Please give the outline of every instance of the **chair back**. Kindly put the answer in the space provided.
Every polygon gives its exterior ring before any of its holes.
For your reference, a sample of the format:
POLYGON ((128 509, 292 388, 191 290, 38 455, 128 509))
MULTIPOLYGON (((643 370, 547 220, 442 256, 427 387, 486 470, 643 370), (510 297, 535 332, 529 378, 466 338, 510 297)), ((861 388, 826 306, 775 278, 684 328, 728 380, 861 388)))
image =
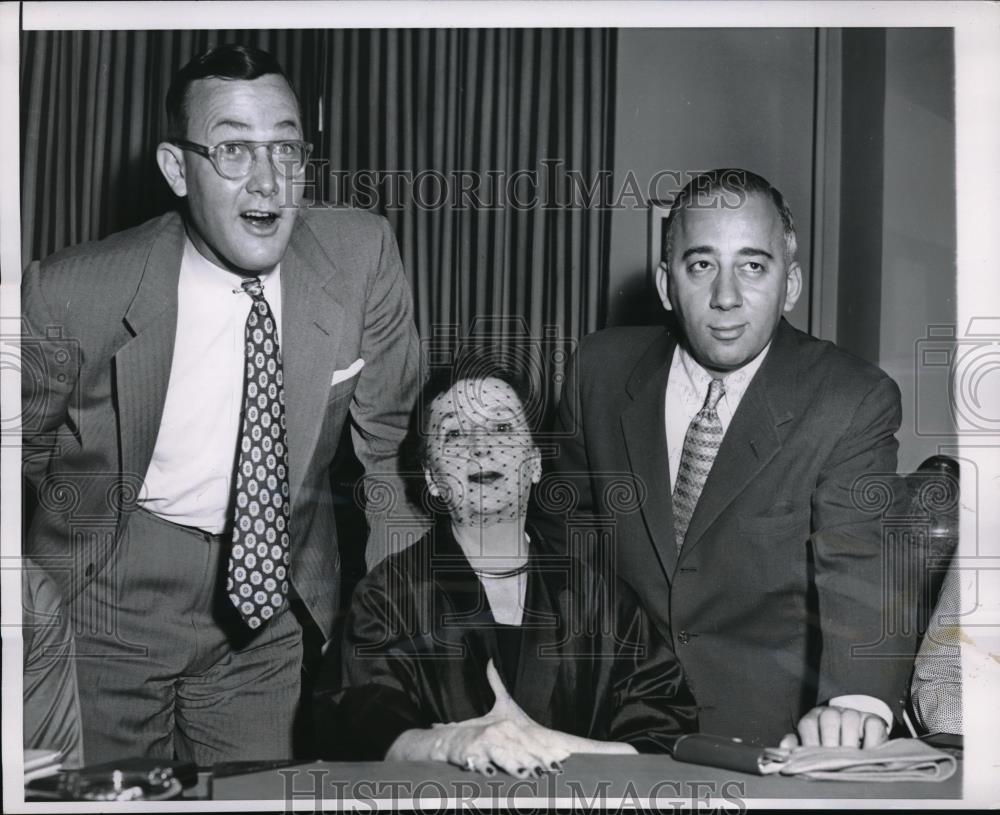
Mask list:
POLYGON ((958 543, 959 467, 956 460, 948 456, 936 455, 925 460, 916 471, 905 477, 910 503, 909 514, 915 525, 916 538, 924 544, 917 600, 917 635, 922 640, 939 595, 944 576, 958 543))

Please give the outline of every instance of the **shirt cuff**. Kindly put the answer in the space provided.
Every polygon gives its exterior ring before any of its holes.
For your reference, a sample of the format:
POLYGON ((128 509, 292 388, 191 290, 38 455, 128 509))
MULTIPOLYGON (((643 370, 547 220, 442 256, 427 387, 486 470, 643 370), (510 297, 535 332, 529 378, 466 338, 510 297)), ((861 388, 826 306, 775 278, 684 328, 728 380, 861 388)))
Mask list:
POLYGON ((853 694, 834 697, 829 700, 828 705, 839 707, 850 708, 877 716, 885 722, 888 729, 893 727, 893 715, 890 707, 884 701, 872 696, 860 694, 853 694))

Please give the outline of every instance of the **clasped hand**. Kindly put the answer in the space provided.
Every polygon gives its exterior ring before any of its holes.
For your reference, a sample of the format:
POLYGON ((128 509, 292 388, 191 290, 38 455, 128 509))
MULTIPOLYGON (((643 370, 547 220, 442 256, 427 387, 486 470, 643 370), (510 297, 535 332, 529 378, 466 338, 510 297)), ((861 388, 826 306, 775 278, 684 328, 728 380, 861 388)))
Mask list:
POLYGON ((497 700, 485 716, 454 723, 433 725, 435 758, 487 775, 493 775, 500 769, 519 778, 538 777, 547 772, 560 772, 562 761, 574 752, 635 752, 627 745, 613 744, 575 736, 539 725, 526 714, 509 695, 491 659, 486 667, 486 676, 497 700))
POLYGON ((888 730, 884 721, 876 715, 851 708, 825 705, 815 707, 801 718, 796 728, 797 732, 788 734, 782 740, 780 745, 783 749, 798 746, 842 746, 868 748, 876 747, 888 740, 888 730))

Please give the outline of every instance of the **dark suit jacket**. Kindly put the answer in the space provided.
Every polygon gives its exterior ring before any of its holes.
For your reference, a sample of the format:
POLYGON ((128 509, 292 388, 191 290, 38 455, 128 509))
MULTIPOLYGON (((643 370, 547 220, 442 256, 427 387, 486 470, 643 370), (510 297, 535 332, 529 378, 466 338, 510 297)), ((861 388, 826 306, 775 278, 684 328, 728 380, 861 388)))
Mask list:
MULTIPOLYGON (((334 706, 334 715, 320 721, 321 728, 352 748, 348 758, 380 759, 402 731, 482 716, 489 712, 495 700, 484 674, 488 660, 502 661, 494 632, 495 622, 483 590, 445 521, 408 549, 385 560, 358 586, 347 622, 343 645, 344 689, 326 700, 334 706)), ((673 651, 650 623, 628 587, 607 580, 581 562, 559 555, 544 557, 531 554, 517 672, 509 693, 529 716, 542 725, 585 737, 629 742, 642 752, 665 752, 676 735, 696 729, 694 705, 673 651)))
POLYGON ((883 515, 892 518, 892 501, 906 500, 895 479, 900 405, 898 386, 881 371, 833 346, 799 332, 781 320, 768 355, 736 411, 694 513, 680 556, 675 547, 664 418, 666 382, 676 342, 663 327, 612 329, 586 337, 570 372, 556 421, 560 453, 537 491, 549 520, 543 525, 550 538, 556 522, 569 518, 570 540, 597 524, 620 576, 630 583, 660 630, 671 639, 698 704, 702 730, 776 743, 812 705, 844 693, 870 694, 894 705, 904 689, 909 659, 885 658, 890 653, 913 653, 912 598, 901 598, 883 551, 883 515), (568 509, 559 483, 570 481, 577 505, 568 509))
MULTIPOLYGON (((170 371, 177 320, 177 284, 184 242, 183 220, 173 212, 101 241, 73 247, 27 267, 22 282, 22 309, 26 334, 23 370, 23 436, 26 477, 38 495, 38 506, 27 532, 27 552, 50 571, 68 600, 105 567, 126 527, 150 461, 160 422, 170 371)), ((360 211, 302 209, 281 265, 283 324, 282 344, 291 494, 292 584, 328 637, 337 603, 338 550, 328 470, 350 411, 357 454, 369 473, 396 474, 396 453, 417 389, 419 346, 412 318, 412 298, 387 221, 360 211), (360 357, 366 362, 359 375, 331 387, 334 371, 346 369, 360 357)), ((212 409, 212 405, 192 405, 192 410, 212 409)))

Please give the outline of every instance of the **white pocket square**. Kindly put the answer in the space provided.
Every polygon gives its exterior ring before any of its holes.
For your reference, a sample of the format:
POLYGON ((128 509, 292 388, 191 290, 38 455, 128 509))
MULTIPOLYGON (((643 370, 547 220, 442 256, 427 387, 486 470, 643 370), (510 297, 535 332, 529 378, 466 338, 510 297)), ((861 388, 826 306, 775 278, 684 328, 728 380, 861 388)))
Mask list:
POLYGON ((346 369, 336 370, 333 375, 331 383, 331 387, 351 378, 358 374, 365 364, 363 359, 359 358, 346 369))

